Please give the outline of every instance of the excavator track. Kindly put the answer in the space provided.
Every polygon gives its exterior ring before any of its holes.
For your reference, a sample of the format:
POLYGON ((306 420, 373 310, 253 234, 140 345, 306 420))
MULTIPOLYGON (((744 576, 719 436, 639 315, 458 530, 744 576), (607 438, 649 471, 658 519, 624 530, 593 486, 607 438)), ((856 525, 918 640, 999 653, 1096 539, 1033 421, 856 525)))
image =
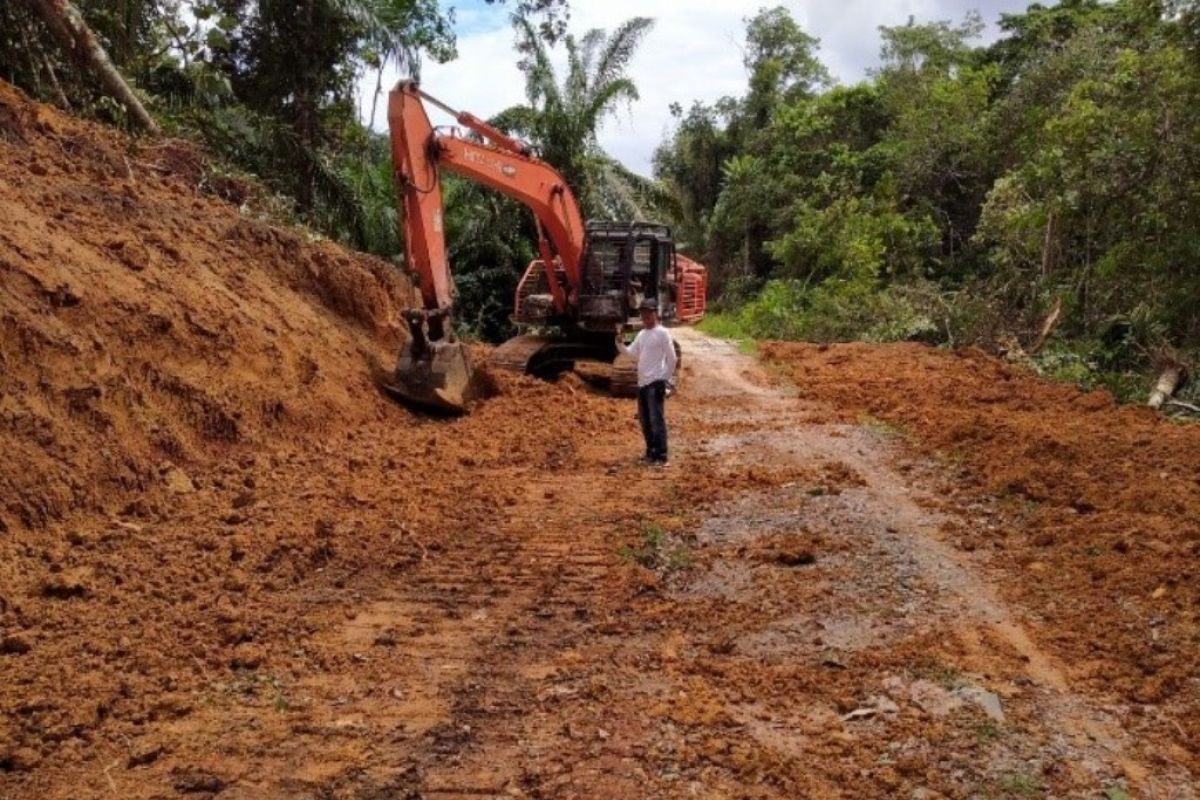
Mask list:
MULTIPOLYGON (((507 341, 492 351, 487 363, 491 368, 546 378, 551 378, 573 368, 578 361, 590 361, 610 364, 608 386, 609 393, 617 397, 637 397, 638 379, 636 358, 626 355, 618 355, 614 361, 608 361, 612 356, 594 342, 557 339, 534 335, 520 335, 507 341)), ((675 342, 677 358, 681 358, 680 346, 675 342)))
POLYGON ((520 374, 533 374, 530 367, 538 361, 538 355, 553 344, 553 340, 543 336, 529 335, 520 335, 506 341, 491 352, 487 359, 487 363, 490 367, 520 374))
MULTIPOLYGON (((590 363, 611 364, 615 351, 609 339, 596 337, 556 338, 533 335, 521 335, 507 341, 495 349, 487 360, 491 368, 552 379, 583 364, 590 363)), ((633 382, 633 393, 636 394, 636 365, 634 365, 633 382)), ((624 383, 629 381, 622 373, 624 383)))
POLYGON ((636 397, 638 392, 638 379, 636 358, 626 355, 619 355, 612 365, 609 390, 612 395, 618 397, 636 397))

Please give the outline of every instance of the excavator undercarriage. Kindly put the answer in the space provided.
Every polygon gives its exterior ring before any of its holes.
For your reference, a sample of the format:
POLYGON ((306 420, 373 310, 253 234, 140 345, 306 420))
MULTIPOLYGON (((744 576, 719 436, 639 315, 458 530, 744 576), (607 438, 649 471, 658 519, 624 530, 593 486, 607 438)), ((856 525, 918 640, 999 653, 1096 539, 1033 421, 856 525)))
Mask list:
POLYGON ((571 338, 558 338, 539 335, 525 334, 510 339, 492 351, 487 360, 489 368, 530 375, 545 379, 553 379, 584 364, 606 365, 602 377, 592 379, 617 396, 632 396, 636 394, 636 364, 632 358, 617 354, 612 336, 575 336, 571 338))

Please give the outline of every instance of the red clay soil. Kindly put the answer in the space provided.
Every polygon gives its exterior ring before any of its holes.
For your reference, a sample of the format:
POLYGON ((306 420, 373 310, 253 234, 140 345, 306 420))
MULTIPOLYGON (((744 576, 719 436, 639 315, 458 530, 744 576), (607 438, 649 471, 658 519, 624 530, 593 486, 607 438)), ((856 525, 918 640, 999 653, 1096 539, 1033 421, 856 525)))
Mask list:
POLYGON ((398 340, 398 312, 411 289, 390 266, 242 216, 229 203, 198 193, 204 165, 186 144, 133 142, 27 102, 14 89, 0 83, 0 397, 0 438, 7 456, 0 478, 0 528, 39 527, 76 511, 117 512, 132 492, 150 504, 146 491, 171 485, 170 466, 212 462, 264 442, 310 435, 314 425, 355 424, 382 413, 363 360, 388 354, 398 340))
POLYGON ((894 426, 915 451, 934 456, 949 469, 941 484, 948 497, 1001 497, 1005 513, 986 523, 945 532, 964 550, 992 551, 995 563, 1007 570, 1006 594, 1038 616, 1053 633, 1052 648, 1072 666, 1071 678, 1145 707, 1181 704, 1176 722, 1196 755, 1200 738, 1200 439, 1200 426, 1174 423, 1143 407, 1118 407, 1106 391, 1085 393, 971 348, 949 352, 913 344, 820 346, 775 343, 762 346, 762 355, 793 382, 802 398, 829 404, 848 420, 894 426))
MULTIPOLYGON (((574 459, 574 442, 625 417, 616 406, 576 386, 500 377, 496 397, 469 418, 453 422, 421 418, 385 399, 373 376, 393 362, 401 335, 398 311, 413 301, 411 286, 390 265, 244 216, 235 205, 202 192, 203 160, 185 143, 136 141, 35 104, 0 82, 0 464, 0 796, 78 796, 83 771, 108 796, 107 768, 114 756, 123 770, 158 760, 158 750, 129 751, 144 731, 192 717, 205 696, 237 674, 287 671, 296 641, 346 616, 348 578, 369 569, 389 581, 417 562, 495 529, 497 510, 525 499, 528 469, 567 469, 574 459), (520 473, 510 484, 481 484, 472 476, 486 469, 520 473)), ((212 741, 196 744, 199 753, 213 753, 212 741)))
POLYGON ((386 264, 251 218, 239 209, 245 186, 207 181, 202 157, 183 143, 135 141, 61 115, 0 84, 0 666, 0 799, 181 798, 367 800, 387 798, 866 797, 1189 796, 1197 764, 1196 575, 1200 433, 1039 379, 974 351, 952 354, 916 347, 763 347, 800 390, 798 399, 731 346, 684 330, 684 392, 671 402, 672 466, 663 472, 639 467, 632 403, 597 395, 572 375, 555 384, 495 375, 496 394, 459 420, 418 417, 382 396, 373 377, 393 361, 411 288, 386 264))

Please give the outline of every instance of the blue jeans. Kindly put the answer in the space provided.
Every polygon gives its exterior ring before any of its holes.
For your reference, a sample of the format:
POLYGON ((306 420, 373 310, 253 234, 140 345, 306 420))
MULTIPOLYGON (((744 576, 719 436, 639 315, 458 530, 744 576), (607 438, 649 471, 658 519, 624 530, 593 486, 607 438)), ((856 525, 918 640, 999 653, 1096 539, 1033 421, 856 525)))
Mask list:
POLYGON ((646 447, 646 459, 665 462, 668 457, 668 437, 665 417, 666 381, 657 381, 638 389, 638 412, 646 447))

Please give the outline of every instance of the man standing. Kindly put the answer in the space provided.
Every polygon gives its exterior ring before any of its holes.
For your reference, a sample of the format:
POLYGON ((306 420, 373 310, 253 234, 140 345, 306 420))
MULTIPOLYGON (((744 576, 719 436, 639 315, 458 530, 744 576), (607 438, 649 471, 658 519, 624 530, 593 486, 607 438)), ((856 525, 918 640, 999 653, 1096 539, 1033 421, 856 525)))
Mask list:
POLYGON ((619 332, 616 340, 618 351, 637 358, 638 384, 638 411, 646 446, 645 461, 655 465, 666 466, 668 462, 668 440, 665 416, 665 400, 676 369, 677 359, 673 341, 668 331, 659 323, 657 301, 646 298, 639 307, 643 327, 631 345, 626 346, 619 332))

